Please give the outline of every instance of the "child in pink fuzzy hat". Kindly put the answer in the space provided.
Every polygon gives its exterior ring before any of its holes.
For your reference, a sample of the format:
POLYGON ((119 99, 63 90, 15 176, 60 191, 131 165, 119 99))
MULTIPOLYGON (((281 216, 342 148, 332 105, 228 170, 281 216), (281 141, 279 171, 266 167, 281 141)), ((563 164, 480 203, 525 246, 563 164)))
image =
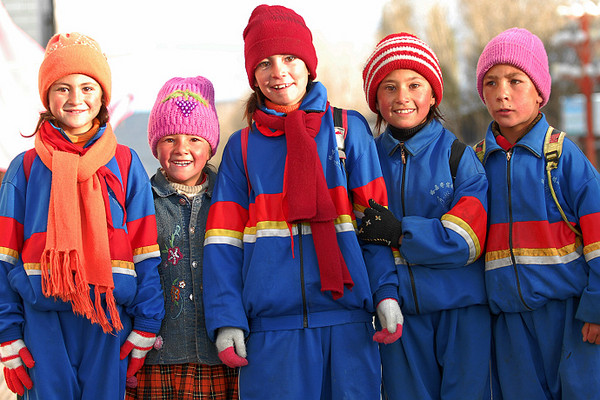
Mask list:
POLYGON ((237 399, 237 371, 224 365, 218 357, 215 345, 209 340, 205 325, 202 282, 204 234, 216 173, 206 164, 217 150, 220 134, 212 82, 201 76, 184 78, 176 77, 167 81, 160 90, 150 114, 148 128, 148 142, 153 154, 160 163, 160 168, 151 179, 158 230, 158 240, 162 260, 159 272, 165 295, 165 318, 159 332, 158 344, 148 354, 145 364, 127 390, 127 399, 181 399, 190 397, 217 400, 237 399))
POLYGON ((491 40, 483 50, 477 66, 477 90, 494 121, 489 125, 485 139, 476 148, 483 162, 489 182, 489 229, 486 250, 486 286, 491 309, 497 315, 493 327, 498 376, 503 396, 507 399, 571 399, 597 398, 600 390, 600 243, 600 175, 576 145, 549 125, 540 109, 548 102, 551 90, 551 79, 546 51, 542 42, 536 35, 524 29, 513 28, 503 32, 491 40), (546 146, 556 146, 553 152, 547 151, 546 146))

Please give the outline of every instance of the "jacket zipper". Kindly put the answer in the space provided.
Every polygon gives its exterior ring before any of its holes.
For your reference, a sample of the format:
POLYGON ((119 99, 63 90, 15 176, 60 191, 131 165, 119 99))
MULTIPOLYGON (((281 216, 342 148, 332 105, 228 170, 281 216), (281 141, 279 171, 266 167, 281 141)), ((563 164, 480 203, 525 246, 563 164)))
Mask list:
MULTIPOLYGON (((405 208, 405 190, 406 168, 406 164, 407 162, 405 149, 403 141, 400 144, 401 158, 403 166, 401 188, 402 214, 404 216, 406 215, 405 208)), ((419 305, 417 297, 416 289, 416 285, 413 272, 411 266, 407 261, 407 267, 411 283, 413 298, 415 305, 415 310, 417 314, 420 314, 419 305)))
POLYGON ((300 223, 296 225, 298 229, 299 249, 300 273, 301 288, 303 308, 303 327, 308 328, 307 306, 306 299, 305 282, 303 260, 303 256, 302 233, 303 225, 300 223))
POLYGON ((524 299, 520 285, 520 281, 518 269, 513 247, 513 220, 512 197, 511 177, 510 170, 510 162, 512 157, 513 149, 512 147, 506 154, 507 162, 507 176, 508 196, 509 218, 509 248, 514 271, 515 275, 517 288, 519 295, 520 299, 523 304, 528 310, 532 310, 526 303, 524 299))

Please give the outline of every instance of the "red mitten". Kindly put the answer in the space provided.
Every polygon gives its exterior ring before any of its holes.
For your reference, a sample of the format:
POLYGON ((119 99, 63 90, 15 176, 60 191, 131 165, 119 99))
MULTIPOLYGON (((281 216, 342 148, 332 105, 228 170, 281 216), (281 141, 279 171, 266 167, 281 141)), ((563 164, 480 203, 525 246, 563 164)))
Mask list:
POLYGON ((129 335, 126 341, 122 346, 120 352, 120 359, 122 360, 131 353, 126 376, 129 378, 136 374, 143 365, 146 355, 152 348, 156 339, 156 334, 135 330, 133 330, 129 335))
POLYGON ((24 394, 24 387, 31 390, 33 383, 23 365, 24 363, 27 368, 32 368, 35 363, 29 351, 25 345, 23 339, 19 339, 0 344, 0 360, 4 365, 4 372, 5 380, 9 389, 13 392, 21 396, 24 394))
POLYGON ((219 328, 215 344, 218 351, 218 355, 222 362, 231 368, 242 367, 248 365, 248 362, 246 358, 246 349, 244 339, 244 334, 242 329, 230 327, 219 328))

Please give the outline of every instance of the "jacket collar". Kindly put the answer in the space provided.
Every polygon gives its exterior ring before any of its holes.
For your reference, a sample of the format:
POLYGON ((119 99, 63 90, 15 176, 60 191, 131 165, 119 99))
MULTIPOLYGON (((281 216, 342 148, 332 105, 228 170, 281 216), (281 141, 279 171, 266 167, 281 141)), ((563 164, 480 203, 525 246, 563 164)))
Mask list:
MULTIPOLYGON (((404 143, 404 147, 412 156, 416 155, 425 149, 431 143, 437 139, 441 134, 443 130, 442 123, 434 119, 412 137, 404 143)), ((381 139, 383 147, 387 154, 391 156, 400 146, 401 142, 392 136, 390 129, 387 127, 382 135, 381 139)))
MULTIPOLYGON (((542 157, 543 152, 544 140, 547 131, 549 127, 549 125, 544 114, 542 112, 542 118, 520 139, 515 143, 515 147, 521 147, 528 150, 538 157, 542 157)), ((490 122, 486 135, 486 147, 484 159, 493 151, 502 150, 502 148, 497 144, 492 127, 493 122, 490 122)))
MULTIPOLYGON (((151 179, 152 188, 157 195, 162 198, 177 194, 177 192, 170 183, 165 177, 159 167, 156 173, 151 179)), ((204 171, 208 175, 209 185, 205 193, 208 198, 211 198, 216 178, 216 174, 209 168, 205 168, 204 171)))

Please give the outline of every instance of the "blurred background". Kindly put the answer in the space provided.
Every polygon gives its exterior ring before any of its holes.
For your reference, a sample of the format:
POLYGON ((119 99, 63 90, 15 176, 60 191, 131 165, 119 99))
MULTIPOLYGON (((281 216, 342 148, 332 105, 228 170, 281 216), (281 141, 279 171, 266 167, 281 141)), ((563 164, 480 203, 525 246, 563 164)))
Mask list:
MULTIPOLYGON (((146 131, 149 112, 163 83, 173 76, 205 76, 214 83, 221 130, 220 150, 211 162, 218 166, 222 150, 230 134, 245 125, 242 116, 245 100, 251 92, 244 68, 242 33, 252 9, 264 1, 146 0, 0 0, 0 116, 2 123, 0 146, 0 169, 5 169, 16 154, 32 146, 31 139, 24 139, 19 133, 31 134, 34 129, 40 106, 37 89, 37 73, 46 43, 54 33, 76 31, 89 35, 99 42, 109 61, 113 76, 112 122, 119 141, 136 149, 150 176, 159 165, 148 150, 146 131)), ((441 106, 446 126, 466 143, 473 144, 483 138, 490 118, 476 91, 475 70, 479 55, 487 42, 503 30, 513 27, 527 28, 541 38, 548 52, 553 82, 551 99, 543 110, 550 124, 567 132, 596 166, 597 138, 600 134, 600 100, 594 89, 600 77, 599 48, 600 8, 596 2, 569 0, 510 0, 369 0, 280 0, 270 4, 280 4, 293 9, 303 16, 313 35, 318 57, 317 78, 326 85, 332 105, 358 110, 373 124, 375 117, 366 104, 362 87, 362 71, 364 63, 378 41, 389 33, 404 31, 413 33, 425 40, 438 55, 444 76, 444 96, 441 106)))

